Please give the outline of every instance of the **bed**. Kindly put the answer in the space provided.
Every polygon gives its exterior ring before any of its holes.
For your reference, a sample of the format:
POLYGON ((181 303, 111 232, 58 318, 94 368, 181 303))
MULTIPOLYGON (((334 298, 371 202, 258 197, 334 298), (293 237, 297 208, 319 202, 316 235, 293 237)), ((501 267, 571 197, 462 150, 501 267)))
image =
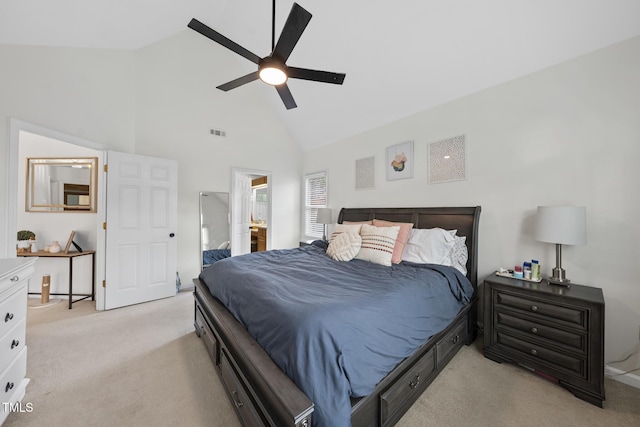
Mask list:
MULTIPOLYGON (((319 257, 327 258, 322 248, 307 247, 284 251, 276 251, 221 261, 195 279, 195 325, 197 333, 203 340, 240 419, 244 425, 299 426, 351 425, 355 426, 394 425, 463 345, 471 343, 476 336, 477 236, 480 207, 446 208, 342 208, 337 223, 382 220, 414 224, 414 228, 429 229, 436 227, 457 231, 457 236, 464 236, 468 255, 465 278, 438 266, 400 265, 396 268, 385 268, 396 276, 405 274, 405 270, 429 270, 429 274, 455 277, 447 279, 451 293, 460 303, 452 306, 453 314, 441 315, 447 322, 437 327, 437 332, 407 330, 406 336, 400 338, 395 331, 392 339, 405 338, 390 345, 371 342, 363 325, 377 322, 361 321, 350 322, 337 311, 331 311, 334 324, 354 323, 359 333, 346 339, 339 336, 320 339, 304 338, 300 341, 285 341, 299 333, 287 325, 297 324, 304 329, 307 306, 294 294, 282 297, 295 300, 294 307, 300 308, 295 316, 274 327, 262 327, 268 320, 264 313, 273 313, 270 295, 285 292, 269 284, 267 276, 280 274, 283 290, 291 273, 286 270, 287 264, 298 258, 311 258, 320 271, 319 257), (378 379, 372 370, 359 371, 362 366, 368 366, 368 359, 358 360, 344 346, 346 341, 349 347, 386 347, 395 349, 400 341, 415 341, 392 356, 396 359, 378 379), (265 299, 241 297, 234 299, 235 288, 242 288, 250 268, 242 270, 242 266, 259 265, 264 277, 265 299), (255 319, 247 318, 237 306, 248 305, 250 311, 262 313, 255 319), (284 340, 286 352, 271 348, 269 342, 284 340), (337 356, 318 344, 327 342, 338 350, 337 356), (319 359, 321 376, 312 369, 315 359, 319 359), (344 408, 345 383, 349 385, 346 414, 344 408), (339 364, 336 374, 325 366, 339 364), (229 276, 223 271, 236 269, 235 276, 229 276), (276 269, 277 258, 287 261, 276 269), (470 287, 461 292, 463 280, 470 287), (332 407, 334 395, 338 395, 338 403, 332 407), (348 382, 339 377, 342 370, 348 382), (365 342, 357 343, 361 334, 365 342), (286 353, 295 348, 296 354, 286 353)), ((411 310, 388 304, 397 297, 384 294, 379 298, 369 298, 366 303, 346 292, 343 300, 354 299, 359 307, 371 305, 388 319, 411 310)), ((314 269, 308 268, 302 280, 314 285, 302 290, 322 299, 324 284, 312 282, 314 269)), ((384 268, 371 266, 372 275, 385 275, 384 268)), ((357 287, 354 280, 349 289, 357 287)))
POLYGON ((208 267, 213 264, 217 261, 227 258, 231 256, 231 249, 211 249, 209 250, 203 250, 202 253, 203 258, 202 259, 202 264, 203 268, 208 267))

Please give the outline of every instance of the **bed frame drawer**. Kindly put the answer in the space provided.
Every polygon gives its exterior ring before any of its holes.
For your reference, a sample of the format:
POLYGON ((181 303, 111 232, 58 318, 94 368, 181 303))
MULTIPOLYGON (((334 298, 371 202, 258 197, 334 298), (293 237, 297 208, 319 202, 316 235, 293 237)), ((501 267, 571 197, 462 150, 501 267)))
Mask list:
POLYGON ((436 351, 433 347, 431 350, 403 375, 401 379, 395 383, 386 391, 380 395, 381 403, 381 421, 383 426, 393 425, 399 420, 406 410, 405 406, 410 405, 416 400, 431 382, 431 377, 436 369, 436 351))
POLYGON ((437 346, 437 365, 438 369, 442 368, 456 353, 468 339, 467 324, 467 319, 462 318, 458 322, 448 334, 438 341, 437 346))
POLYGON ((195 314, 195 328, 198 336, 202 339, 209 354, 216 367, 220 365, 219 346, 218 341, 215 335, 204 318, 203 314, 201 312, 199 307, 196 307, 195 314))
POLYGON ((249 396, 249 394, 242 383, 231 363, 225 351, 223 349, 221 356, 220 366, 222 379, 235 410, 244 427, 262 427, 268 424, 262 420, 262 419, 249 396))

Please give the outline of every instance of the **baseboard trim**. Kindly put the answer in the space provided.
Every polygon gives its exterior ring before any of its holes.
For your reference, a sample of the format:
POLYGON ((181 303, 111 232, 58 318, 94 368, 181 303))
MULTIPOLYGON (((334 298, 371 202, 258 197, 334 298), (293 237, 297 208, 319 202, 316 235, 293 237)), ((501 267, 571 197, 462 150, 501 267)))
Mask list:
POLYGON ((607 365, 605 368, 605 376, 628 385, 640 389, 640 376, 630 373, 625 373, 621 370, 607 365))

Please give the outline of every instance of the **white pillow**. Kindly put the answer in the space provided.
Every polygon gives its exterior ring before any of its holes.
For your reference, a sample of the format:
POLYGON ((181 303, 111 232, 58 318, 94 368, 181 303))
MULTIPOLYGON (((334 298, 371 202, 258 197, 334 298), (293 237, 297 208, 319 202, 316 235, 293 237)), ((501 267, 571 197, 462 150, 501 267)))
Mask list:
POLYGON ((339 261, 349 261, 357 255, 361 247, 362 239, 359 234, 348 232, 344 232, 339 234, 332 240, 327 249, 326 253, 333 259, 339 261))
POLYGON ((466 276, 467 273, 466 264, 468 260, 468 250, 465 243, 466 241, 466 236, 454 236, 455 241, 452 250, 450 254, 450 264, 445 264, 456 268, 463 274, 466 276))
POLYGON ((355 258, 387 266, 391 266, 391 262, 394 248, 400 227, 399 226, 379 227, 363 224, 360 231, 362 242, 360 250, 355 258))
POLYGON ((336 224, 329 240, 330 244, 336 236, 342 233, 349 232, 347 233, 359 234, 362 224, 336 224))
POLYGON ((451 264, 451 253, 455 243, 455 239, 449 231, 439 228, 434 228, 430 229, 412 229, 411 233, 403 254, 403 261, 423 264, 427 263, 448 265, 451 264))

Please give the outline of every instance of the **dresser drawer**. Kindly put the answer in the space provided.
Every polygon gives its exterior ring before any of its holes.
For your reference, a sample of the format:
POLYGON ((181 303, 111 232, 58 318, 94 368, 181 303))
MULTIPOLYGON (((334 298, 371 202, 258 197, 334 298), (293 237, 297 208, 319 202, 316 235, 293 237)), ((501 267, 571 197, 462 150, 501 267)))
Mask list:
POLYGON ((26 318, 27 304, 27 288, 26 283, 19 286, 19 289, 4 300, 0 304, 0 337, 2 337, 17 325, 21 320, 26 318))
POLYGON ((537 322, 522 318, 496 309, 495 328, 506 327, 513 328, 524 332, 530 335, 550 340, 562 346, 567 346, 580 352, 585 353, 587 349, 587 336, 583 333, 575 333, 558 329, 557 326, 551 326, 537 322))
POLYGON ((267 424, 262 419, 259 413, 256 409, 253 402, 250 398, 248 393, 240 379, 236 371, 231 364, 225 351, 223 349, 220 353, 220 366, 222 379, 230 397, 233 405, 244 427, 262 427, 267 424))
POLYGON ((21 268, 15 269, 7 274, 0 278, 0 298, 3 292, 24 282, 26 287, 26 282, 32 275, 35 270, 32 263, 31 265, 25 268, 21 268))
POLYGON ((219 351, 218 340, 205 320, 198 306, 195 311, 195 325, 196 331, 198 335, 202 339, 209 354, 209 355, 213 361, 215 366, 219 366, 219 351))
POLYGON ((497 331, 497 343, 527 355, 529 360, 541 363, 550 368, 555 369, 561 372, 570 372, 573 377, 579 377, 586 380, 587 365, 586 359, 582 357, 575 357, 568 354, 555 351, 537 343, 533 343, 519 338, 503 332, 497 331))
POLYGON ((10 402, 13 395, 20 386, 26 375, 27 352, 27 348, 25 346, 5 370, 0 373, 0 402, 10 402))
POLYGON ((424 358, 423 358, 406 372, 399 381, 395 382, 389 389, 380 395, 381 415, 382 426, 391 425, 397 422, 403 412, 399 410, 414 402, 429 384, 428 378, 432 375, 436 368, 436 364, 435 349, 432 348, 424 358))
POLYGON ((16 357, 25 346, 26 320, 24 317, 21 322, 16 325, 12 330, 7 333, 4 337, 0 338, 0 372, 16 357))
POLYGON ((587 313, 584 309, 558 305, 533 298, 517 296, 501 290, 496 290, 496 306, 502 306, 514 308, 550 318, 564 321, 586 330, 588 324, 587 313))
POLYGON ((437 344, 437 365, 439 369, 442 366, 455 354, 456 350, 460 348, 467 339, 467 318, 461 318, 451 331, 440 340, 437 344))

